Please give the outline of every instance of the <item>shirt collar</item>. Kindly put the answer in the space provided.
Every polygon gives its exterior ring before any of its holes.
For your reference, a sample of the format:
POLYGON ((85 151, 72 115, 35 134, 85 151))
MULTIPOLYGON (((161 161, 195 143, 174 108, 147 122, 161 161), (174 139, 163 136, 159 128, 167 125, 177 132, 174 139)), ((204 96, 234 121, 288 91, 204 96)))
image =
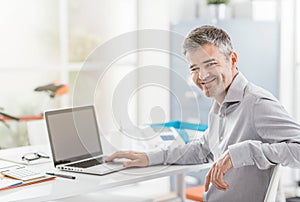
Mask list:
POLYGON ((244 90, 248 82, 248 81, 244 76, 243 74, 239 72, 234 79, 231 84, 228 90, 224 100, 223 103, 238 102, 240 102, 243 98, 244 94, 244 90))
MULTIPOLYGON (((231 84, 224 99, 223 104, 226 103, 239 102, 243 99, 244 93, 244 89, 245 89, 248 82, 248 81, 244 76, 243 74, 239 72, 234 79, 231 84)), ((219 104, 215 101, 213 105, 213 109, 215 113, 218 113, 220 107, 219 104)))

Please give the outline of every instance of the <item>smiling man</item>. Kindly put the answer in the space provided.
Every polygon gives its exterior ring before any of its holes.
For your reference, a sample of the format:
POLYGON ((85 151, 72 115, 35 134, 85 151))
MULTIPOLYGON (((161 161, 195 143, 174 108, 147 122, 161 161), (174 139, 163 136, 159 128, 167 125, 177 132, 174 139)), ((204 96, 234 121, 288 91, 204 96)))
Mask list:
POLYGON ((208 128, 200 141, 191 143, 171 150, 159 150, 147 152, 117 152, 108 158, 107 162, 117 158, 128 158, 132 160, 123 165, 127 167, 141 167, 160 164, 198 164, 210 162, 215 162, 206 177, 204 200, 210 202, 263 202, 272 174, 275 165, 280 164, 284 166, 300 167, 300 125, 293 120, 275 97, 265 90, 249 82, 237 68, 238 57, 232 46, 230 37, 225 31, 216 27, 206 25, 195 29, 188 35, 183 44, 184 53, 188 61, 192 78, 195 84, 209 97, 213 98, 215 101, 210 111, 208 128))

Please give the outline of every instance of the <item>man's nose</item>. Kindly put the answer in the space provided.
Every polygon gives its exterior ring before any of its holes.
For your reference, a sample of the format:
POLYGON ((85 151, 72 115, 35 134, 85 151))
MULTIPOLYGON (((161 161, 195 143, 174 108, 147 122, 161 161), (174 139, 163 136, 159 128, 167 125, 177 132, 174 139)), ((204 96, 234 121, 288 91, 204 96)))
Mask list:
POLYGON ((205 80, 205 77, 206 79, 209 75, 209 73, 206 69, 205 71, 205 68, 200 68, 198 72, 198 78, 201 80, 205 80))

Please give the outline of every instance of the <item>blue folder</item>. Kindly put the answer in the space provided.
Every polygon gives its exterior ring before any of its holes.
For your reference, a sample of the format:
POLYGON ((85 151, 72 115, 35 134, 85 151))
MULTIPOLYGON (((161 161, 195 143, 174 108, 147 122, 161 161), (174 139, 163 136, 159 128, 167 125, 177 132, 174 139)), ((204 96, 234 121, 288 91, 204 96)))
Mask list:
POLYGON ((158 123, 149 125, 153 128, 155 128, 172 127, 176 129, 179 134, 186 144, 190 142, 189 137, 186 131, 184 130, 186 129, 191 130, 204 131, 209 127, 205 124, 202 124, 198 123, 198 124, 186 122, 176 121, 170 121, 172 122, 158 123))

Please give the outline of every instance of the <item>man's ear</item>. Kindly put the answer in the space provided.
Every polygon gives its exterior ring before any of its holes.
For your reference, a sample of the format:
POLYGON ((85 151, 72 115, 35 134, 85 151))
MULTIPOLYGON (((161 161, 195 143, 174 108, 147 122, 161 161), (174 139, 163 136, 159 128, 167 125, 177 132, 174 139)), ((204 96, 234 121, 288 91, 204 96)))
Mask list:
POLYGON ((233 51, 230 56, 231 58, 231 63, 232 67, 236 68, 238 60, 238 56, 236 52, 233 51))

